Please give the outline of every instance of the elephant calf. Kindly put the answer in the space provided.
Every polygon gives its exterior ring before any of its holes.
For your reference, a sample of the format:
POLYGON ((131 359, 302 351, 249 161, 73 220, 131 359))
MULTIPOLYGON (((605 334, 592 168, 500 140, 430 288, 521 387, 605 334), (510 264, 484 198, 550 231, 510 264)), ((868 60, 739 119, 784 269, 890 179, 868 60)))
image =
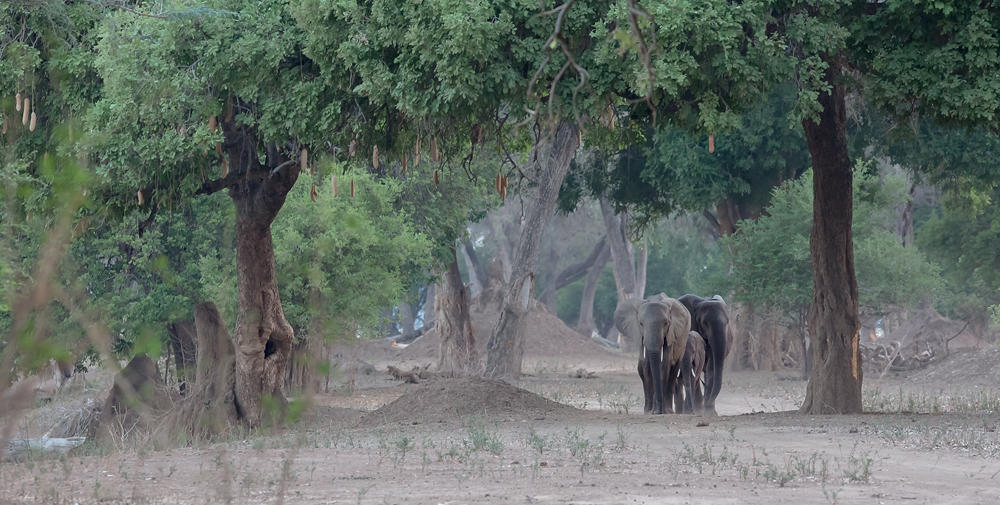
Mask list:
POLYGON ((704 411, 704 394, 702 388, 703 373, 706 361, 706 346, 703 338, 697 331, 689 331, 686 348, 681 362, 680 371, 682 377, 690 376, 690 381, 679 381, 675 382, 675 397, 680 398, 683 393, 684 402, 682 411, 686 414, 698 414, 704 411))

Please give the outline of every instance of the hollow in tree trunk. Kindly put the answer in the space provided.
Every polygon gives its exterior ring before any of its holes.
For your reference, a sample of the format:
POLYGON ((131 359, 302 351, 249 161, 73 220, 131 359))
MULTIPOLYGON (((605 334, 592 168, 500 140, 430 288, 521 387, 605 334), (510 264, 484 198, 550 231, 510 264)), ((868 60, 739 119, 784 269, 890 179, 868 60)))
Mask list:
POLYGON ((477 366, 478 358, 475 342, 474 330, 471 323, 469 297, 461 278, 458 266, 456 250, 451 251, 453 259, 443 277, 442 283, 437 293, 435 304, 435 327, 438 331, 440 344, 438 370, 447 374, 458 374, 471 371, 477 366))
POLYGON ((823 108, 818 121, 804 120, 803 124, 813 162, 814 180, 814 220, 810 243, 814 287, 812 303, 809 314, 809 327, 813 350, 813 366, 804 401, 799 413, 809 414, 862 413, 862 376, 859 342, 860 319, 857 282, 854 266, 852 232, 853 197, 852 170, 847 147, 846 130, 845 87, 837 82, 843 62, 842 56, 827 59, 826 81, 832 86, 830 92, 821 92, 818 99, 823 108))
POLYGON ((513 261, 513 270, 503 298, 503 305, 499 319, 494 328, 487 346, 486 376, 494 378, 517 379, 520 375, 524 346, 524 327, 538 263, 538 257, 543 235, 553 214, 560 187, 564 180, 579 143, 577 125, 567 122, 560 122, 555 128, 552 143, 539 147, 540 152, 532 153, 537 156, 538 192, 525 214, 525 222, 513 261))

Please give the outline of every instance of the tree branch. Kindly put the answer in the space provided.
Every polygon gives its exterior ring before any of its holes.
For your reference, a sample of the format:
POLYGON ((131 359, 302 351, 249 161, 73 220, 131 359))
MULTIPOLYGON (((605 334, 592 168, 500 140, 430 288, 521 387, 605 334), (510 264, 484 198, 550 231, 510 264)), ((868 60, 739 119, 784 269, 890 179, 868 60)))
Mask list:
POLYGON ((606 244, 606 237, 602 237, 595 245, 587 259, 583 261, 569 266, 560 272, 557 277, 555 283, 555 289, 558 290, 584 277, 597 262, 606 244))

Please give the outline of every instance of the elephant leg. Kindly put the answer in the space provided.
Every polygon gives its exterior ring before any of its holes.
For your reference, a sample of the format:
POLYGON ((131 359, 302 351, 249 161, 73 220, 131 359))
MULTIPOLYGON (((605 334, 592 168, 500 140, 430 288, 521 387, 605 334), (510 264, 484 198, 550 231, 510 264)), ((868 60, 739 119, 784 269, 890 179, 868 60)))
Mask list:
POLYGON ((667 370, 666 383, 664 388, 665 394, 664 403, 664 413, 681 413, 683 410, 683 400, 674 394, 675 388, 678 381, 678 377, 679 363, 669 364, 665 363, 663 368, 667 370))
POLYGON ((684 388, 683 408, 682 412, 686 414, 690 414, 694 412, 693 399, 693 385, 692 381, 693 373, 692 365, 690 357, 691 352, 686 352, 680 364, 680 374, 681 380, 677 382, 678 389, 684 388))
POLYGON ((721 379, 721 370, 716 374, 716 369, 722 366, 717 367, 712 356, 706 356, 705 377, 705 390, 703 400, 705 414, 714 416, 717 415, 715 407, 715 402, 720 386, 717 386, 717 381, 721 379), (713 396, 713 391, 715 392, 713 396))
POLYGON ((644 357, 640 357, 638 364, 638 372, 643 385, 644 399, 644 413, 647 414, 651 413, 653 408, 653 386, 651 378, 649 375, 649 365, 647 361, 644 357))

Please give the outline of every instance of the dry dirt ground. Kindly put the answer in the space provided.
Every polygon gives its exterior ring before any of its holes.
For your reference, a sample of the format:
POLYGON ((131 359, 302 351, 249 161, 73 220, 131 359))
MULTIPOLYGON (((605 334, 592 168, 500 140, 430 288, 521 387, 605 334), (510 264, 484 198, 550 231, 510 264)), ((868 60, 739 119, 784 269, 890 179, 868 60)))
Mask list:
MULTIPOLYGON (((602 349, 579 336, 575 346, 544 344, 547 338, 576 339, 549 320, 550 333, 532 334, 539 342, 526 355, 523 380, 514 385, 472 378, 428 380, 420 384, 402 384, 382 372, 389 363, 403 368, 432 362, 433 353, 416 344, 407 350, 373 344, 350 351, 375 364, 378 374, 357 376, 353 392, 341 387, 346 378, 335 375, 330 391, 308 399, 311 407, 301 422, 278 431, 235 436, 220 443, 162 449, 142 440, 110 450, 88 447, 66 456, 0 464, 0 505, 27 503, 338 503, 383 504, 552 503, 598 504, 809 503, 927 503, 1000 504, 1000 348, 958 352, 942 364, 907 375, 865 378, 865 406, 873 413, 849 416, 804 416, 794 413, 807 385, 791 372, 728 372, 718 404, 719 417, 642 415, 641 390, 633 358, 602 349), (567 377, 579 367, 596 373, 594 380, 567 377)), ((43 432, 61 407, 104 392, 99 388, 68 395, 32 412, 22 422, 21 433, 43 432)))

